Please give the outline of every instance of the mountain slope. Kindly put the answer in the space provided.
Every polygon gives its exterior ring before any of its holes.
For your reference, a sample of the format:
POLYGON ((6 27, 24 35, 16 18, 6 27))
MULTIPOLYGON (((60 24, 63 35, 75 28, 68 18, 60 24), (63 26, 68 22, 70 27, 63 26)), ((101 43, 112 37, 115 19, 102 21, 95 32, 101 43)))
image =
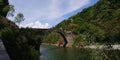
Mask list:
POLYGON ((77 14, 71 17, 66 20, 63 21, 54 27, 53 28, 53 29, 57 29, 61 28, 65 31, 71 31, 76 35, 75 40, 76 42, 76 40, 80 41, 85 39, 85 41, 90 42, 112 42, 119 43, 120 37, 119 38, 120 34, 120 16, 119 18, 120 14, 120 0, 99 0, 96 4, 90 7, 85 9, 81 12, 80 12, 77 14))

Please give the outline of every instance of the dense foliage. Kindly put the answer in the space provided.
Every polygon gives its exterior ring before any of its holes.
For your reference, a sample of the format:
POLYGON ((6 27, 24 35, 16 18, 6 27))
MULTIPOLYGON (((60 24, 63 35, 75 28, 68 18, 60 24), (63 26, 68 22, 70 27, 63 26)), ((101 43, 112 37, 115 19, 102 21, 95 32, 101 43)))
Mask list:
POLYGON ((15 24, 4 17, 1 17, 0 22, 0 37, 1 37, 4 44, 7 52, 11 59, 12 60, 25 60, 23 59, 28 60, 39 60, 39 56, 40 54, 39 50, 41 42, 43 39, 44 33, 43 35, 42 31, 33 31, 32 29, 28 28, 23 29, 19 29, 15 24))
POLYGON ((11 59, 12 60, 39 60, 39 50, 36 49, 36 47, 39 48, 40 43, 37 43, 39 42, 34 40, 37 40, 41 37, 38 38, 36 35, 33 37, 34 36, 30 37, 30 33, 31 35, 30 31, 29 33, 30 29, 25 29, 21 31, 17 30, 13 28, 5 27, 7 28, 2 29, 2 39, 6 49, 11 59), (38 46, 39 47, 36 46, 37 44, 38 46))
MULTIPOLYGON (((39 50, 40 46, 43 36, 40 36, 45 34, 41 33, 41 31, 34 31, 31 29, 27 28, 23 29, 19 29, 17 25, 9 20, 9 19, 6 18, 7 14, 7 13, 11 15, 14 15, 12 14, 14 11, 12 8, 14 7, 10 5, 9 4, 8 0, 0 0, 0 40, 1 38, 3 42, 6 50, 10 58, 10 60, 39 60, 39 54, 40 56, 39 50)), ((21 14, 20 17, 21 19, 21 14)))
POLYGON ((120 14, 120 0, 99 0, 96 4, 88 8, 82 10, 84 11, 80 12, 73 16, 69 18, 68 19, 63 21, 57 25, 52 29, 56 29, 61 28, 65 31, 72 31, 76 36, 75 41, 76 40, 77 40, 81 41, 82 37, 82 36, 79 35, 84 35, 85 37, 83 38, 87 40, 86 41, 96 42, 100 42, 102 43, 104 42, 109 43, 107 42, 112 43, 120 43, 119 41, 120 39, 120 16, 119 18, 120 14), (79 39, 77 36, 80 36, 79 39))
POLYGON ((60 37, 60 34, 55 32, 52 32, 50 33, 45 37, 44 42, 47 43, 53 43, 57 42, 60 37))
POLYGON ((1 15, 5 17, 6 17, 9 10, 10 10, 10 6, 8 2, 8 0, 0 0, 0 17, 1 15))

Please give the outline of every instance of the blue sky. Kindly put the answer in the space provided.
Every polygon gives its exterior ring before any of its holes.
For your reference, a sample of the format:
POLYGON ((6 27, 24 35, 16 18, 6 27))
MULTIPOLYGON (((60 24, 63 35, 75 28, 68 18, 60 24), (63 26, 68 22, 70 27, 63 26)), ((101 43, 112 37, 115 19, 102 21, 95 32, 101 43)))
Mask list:
MULTIPOLYGON (((40 28, 49 28, 53 26, 54 26, 59 23, 63 20, 66 19, 71 16, 81 11, 82 11, 82 9, 86 8, 92 5, 98 1, 99 0, 9 0, 10 4, 14 5, 15 11, 15 16, 18 13, 23 13, 25 18, 25 22, 24 20, 20 25, 20 26, 25 27, 40 28)), ((8 17, 9 19, 14 20, 14 17, 8 17)))

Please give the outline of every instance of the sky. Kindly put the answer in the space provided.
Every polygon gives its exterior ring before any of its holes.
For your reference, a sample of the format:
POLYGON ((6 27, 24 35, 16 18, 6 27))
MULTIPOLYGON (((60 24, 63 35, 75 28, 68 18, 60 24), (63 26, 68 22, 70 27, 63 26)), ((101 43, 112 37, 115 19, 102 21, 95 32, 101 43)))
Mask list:
POLYGON ((81 11, 85 8, 86 8, 95 4, 98 0, 9 0, 10 4, 14 5, 15 10, 15 14, 14 17, 8 17, 10 20, 14 21, 14 18, 18 13, 23 13, 24 15, 25 21, 21 22, 19 26, 22 27, 38 28, 50 28, 56 25, 65 19, 66 19, 75 14, 81 11))

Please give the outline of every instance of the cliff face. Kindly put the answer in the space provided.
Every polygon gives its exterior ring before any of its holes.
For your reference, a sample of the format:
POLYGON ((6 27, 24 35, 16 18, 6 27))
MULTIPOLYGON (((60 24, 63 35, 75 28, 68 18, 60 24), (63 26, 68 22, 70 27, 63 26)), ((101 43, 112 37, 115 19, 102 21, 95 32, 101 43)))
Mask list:
POLYGON ((120 36, 120 16, 119 18, 120 14, 120 0, 99 0, 97 3, 92 6, 88 7, 90 8, 83 9, 83 11, 76 14, 77 15, 72 16, 66 20, 63 21, 54 27, 53 29, 57 29, 61 28, 65 31, 71 31, 77 36, 79 36, 84 37, 84 38, 89 40, 89 41, 93 40, 94 41, 107 41, 105 40, 110 41, 116 41, 116 42, 120 40, 120 38, 117 36, 120 36))

